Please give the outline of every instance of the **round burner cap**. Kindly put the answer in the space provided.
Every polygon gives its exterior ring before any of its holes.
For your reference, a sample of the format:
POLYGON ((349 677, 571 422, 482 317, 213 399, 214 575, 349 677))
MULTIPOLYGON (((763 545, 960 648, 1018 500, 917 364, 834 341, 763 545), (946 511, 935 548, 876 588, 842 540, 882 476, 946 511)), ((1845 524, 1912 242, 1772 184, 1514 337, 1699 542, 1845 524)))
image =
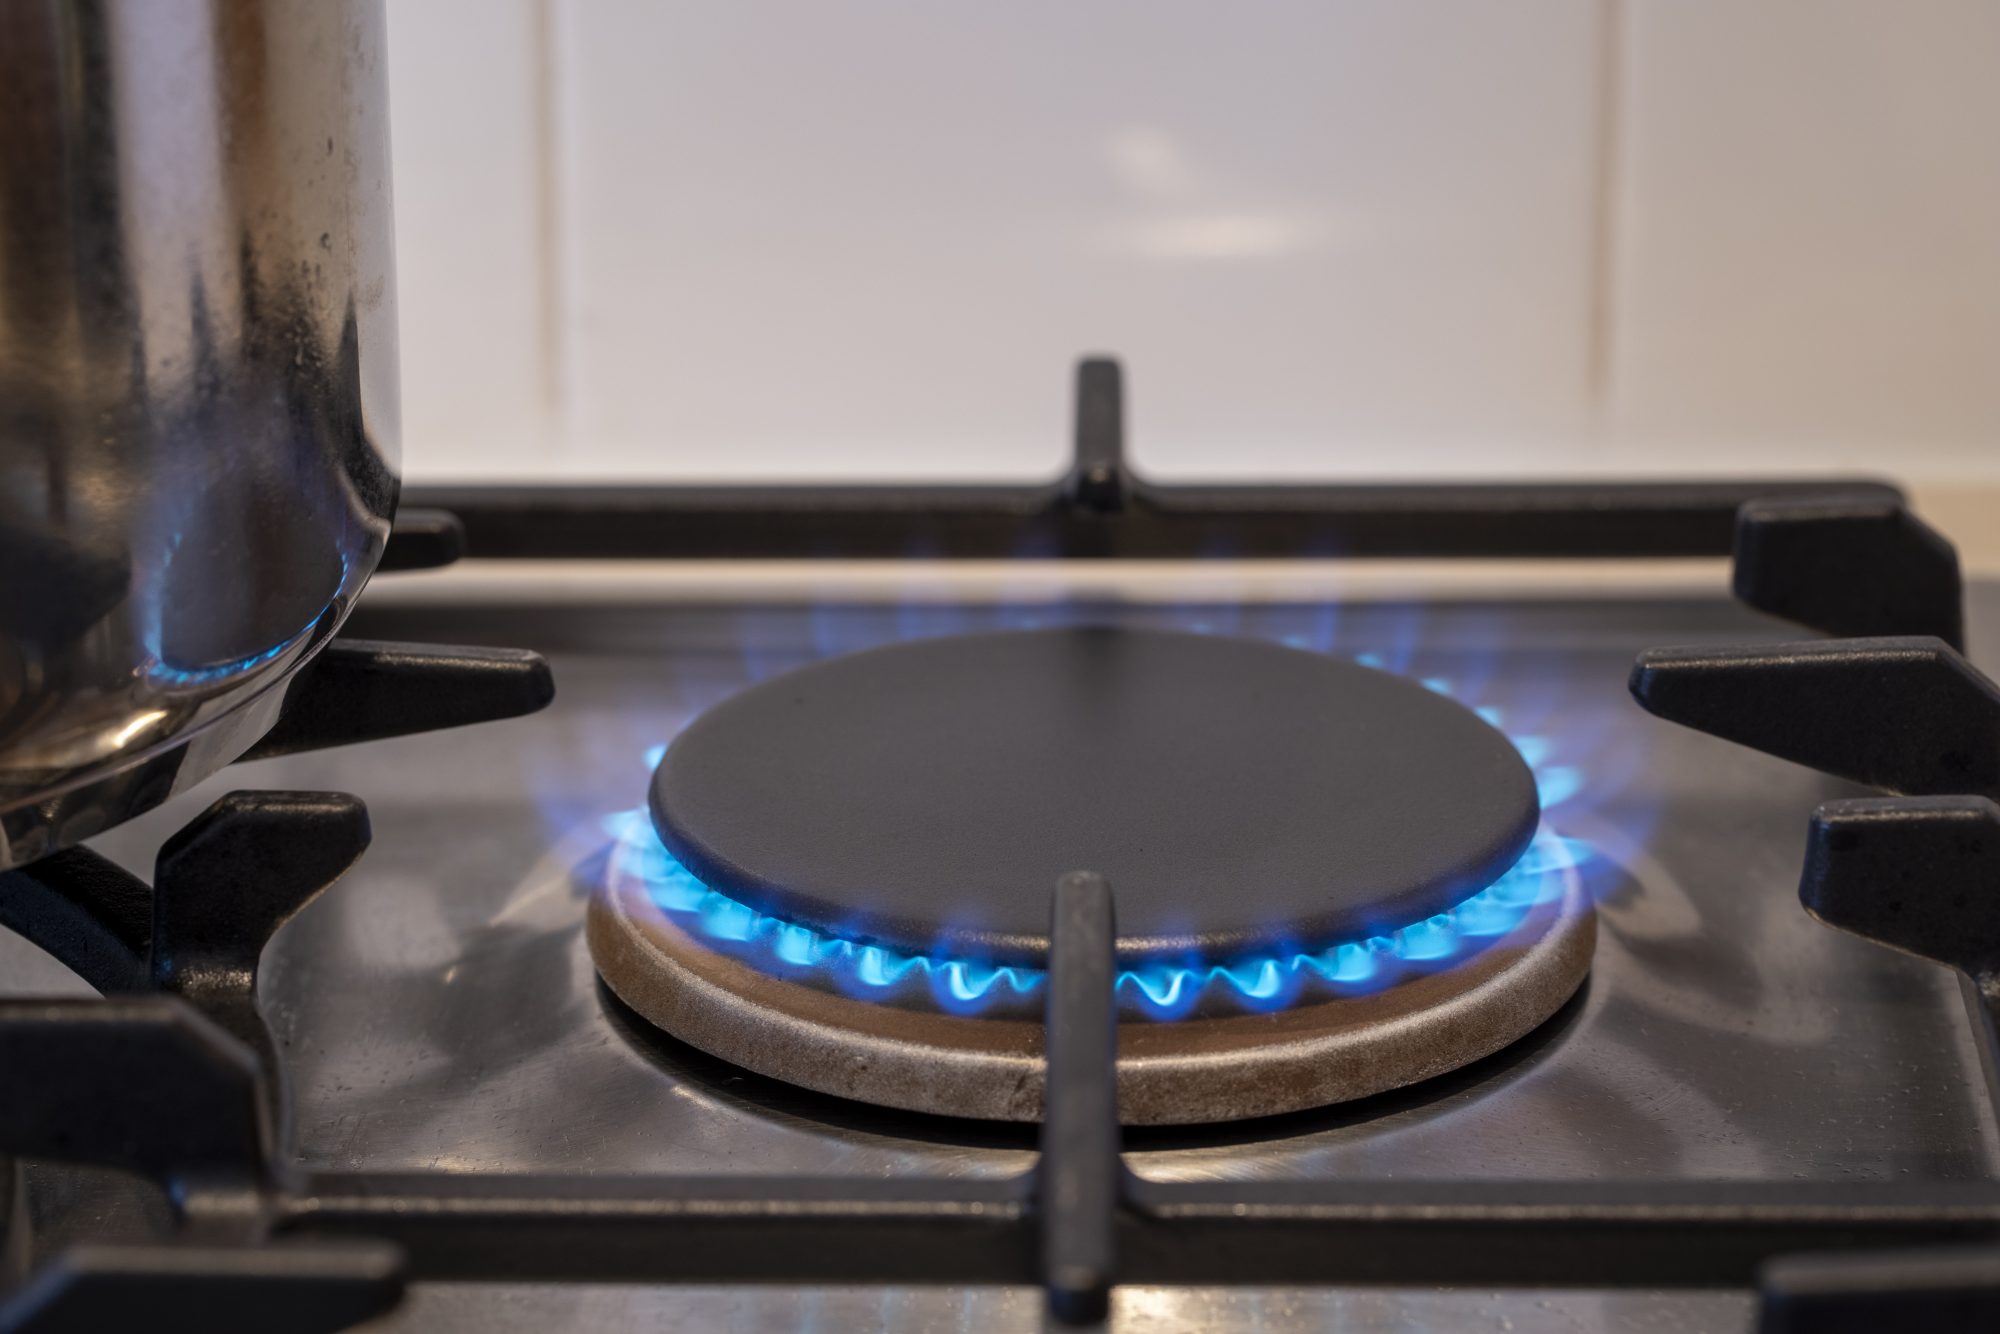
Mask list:
POLYGON ((1507 738, 1462 705, 1397 675, 1266 642, 1170 632, 1085 627, 917 640, 814 664, 754 686, 700 716, 670 746, 651 784, 653 818, 668 849, 710 887, 770 914, 848 938, 917 953, 1033 965, 1045 962, 1050 894, 1060 874, 1085 869, 1108 876, 1117 898, 1120 960, 1221 960, 1258 950, 1308 948, 1390 931, 1448 909, 1495 879, 1525 850, 1540 817, 1532 773, 1507 738))

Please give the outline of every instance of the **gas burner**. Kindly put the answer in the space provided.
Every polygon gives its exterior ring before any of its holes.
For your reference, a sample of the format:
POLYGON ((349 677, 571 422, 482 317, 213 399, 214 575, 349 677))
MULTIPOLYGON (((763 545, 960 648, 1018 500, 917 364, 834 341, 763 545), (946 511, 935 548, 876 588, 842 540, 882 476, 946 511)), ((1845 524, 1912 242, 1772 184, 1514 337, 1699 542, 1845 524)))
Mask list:
POLYGON ((1338 1102, 1425 1079, 1500 1049, 1542 1023, 1588 971, 1595 925, 1565 841, 1542 829, 1535 773, 1500 730, 1447 695, 1386 671, 1256 640, 1124 629, 1065 629, 923 639, 816 664, 746 690, 693 722, 665 753, 653 776, 650 813, 625 817, 589 921, 592 953, 609 987, 650 1021, 715 1056, 811 1088, 890 1106, 972 1117, 1031 1120, 1041 1115, 1041 997, 1050 888, 1065 871, 1101 873, 1118 894, 1119 1110, 1126 1123, 1209 1123, 1338 1102))

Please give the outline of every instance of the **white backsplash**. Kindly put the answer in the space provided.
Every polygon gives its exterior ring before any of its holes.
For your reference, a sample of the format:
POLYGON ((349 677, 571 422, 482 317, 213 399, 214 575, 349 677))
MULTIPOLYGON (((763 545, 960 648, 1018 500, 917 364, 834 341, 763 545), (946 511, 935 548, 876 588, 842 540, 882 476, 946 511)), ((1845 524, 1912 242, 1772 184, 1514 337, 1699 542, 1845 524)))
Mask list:
POLYGON ((1270 477, 1866 468, 1927 480, 2000 477, 2000 96, 2000 4, 1797 0, 1389 0, 960 5, 884 0, 648 4, 642 0, 389 0, 408 466, 415 478, 1025 477, 1054 470, 1065 448, 1069 361, 1110 350, 1128 365, 1133 454, 1151 475, 1270 477))

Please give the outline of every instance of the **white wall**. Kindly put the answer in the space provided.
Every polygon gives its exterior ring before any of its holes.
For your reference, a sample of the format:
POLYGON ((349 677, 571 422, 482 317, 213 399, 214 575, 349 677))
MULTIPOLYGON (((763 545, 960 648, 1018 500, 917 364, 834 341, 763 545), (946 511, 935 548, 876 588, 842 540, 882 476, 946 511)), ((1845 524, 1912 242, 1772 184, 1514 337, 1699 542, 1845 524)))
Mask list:
POLYGON ((413 477, 1023 477, 1059 465, 1072 357, 1108 349, 1127 361, 1135 456, 1153 475, 1261 477, 1863 468, 1916 480, 2000 477, 2000 132, 2000 0, 1297 0, 966 3, 782 0, 389 0, 408 463, 413 477))

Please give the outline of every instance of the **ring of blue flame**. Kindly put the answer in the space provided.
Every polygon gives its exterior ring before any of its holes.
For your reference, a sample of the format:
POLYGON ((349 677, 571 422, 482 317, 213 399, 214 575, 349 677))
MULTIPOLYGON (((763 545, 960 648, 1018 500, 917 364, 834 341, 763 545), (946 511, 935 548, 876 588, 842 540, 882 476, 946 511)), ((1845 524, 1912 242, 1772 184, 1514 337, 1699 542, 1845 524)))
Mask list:
MULTIPOLYGON (((1551 763, 1552 748, 1546 737, 1508 733, 1501 710, 1483 705, 1474 711, 1509 738, 1534 773, 1544 820, 1523 855, 1500 877, 1446 911, 1388 933, 1217 961, 1151 962, 1122 970, 1116 983, 1121 1012, 1164 1021, 1183 1017, 1215 998, 1244 1011, 1263 1012, 1293 1004, 1309 991, 1329 996, 1373 994, 1406 978, 1453 968, 1513 931, 1536 907, 1562 898, 1592 849, 1553 830, 1548 816, 1580 792, 1583 775, 1573 766, 1551 763)), ((662 913, 697 938, 772 975, 815 977, 847 995, 877 999, 913 984, 925 984, 938 1006, 954 1014, 977 1014, 1036 992, 1046 981, 1045 969, 918 953, 860 941, 761 912, 704 884, 664 847, 644 807, 606 816, 602 827, 614 839, 605 865, 608 884, 638 884, 662 913)), ((1433 676, 1421 683, 1439 693, 1454 695, 1451 682, 1433 676)), ((661 744, 645 753, 648 770, 657 766, 666 748, 661 744)), ((1380 660, 1364 653, 1354 660, 1384 670, 1380 660)))
MULTIPOLYGON (((271 647, 235 660, 198 666, 184 666, 170 663, 165 656, 160 608, 155 606, 148 608, 142 641, 148 656, 142 670, 149 680, 160 685, 175 688, 204 686, 246 674, 275 660, 307 639, 336 599, 331 598, 302 627, 271 647)), ((336 596, 345 587, 352 563, 344 553, 339 556, 340 574, 335 586, 336 596)), ((166 553, 170 561, 180 544, 181 534, 175 533, 166 553)))

